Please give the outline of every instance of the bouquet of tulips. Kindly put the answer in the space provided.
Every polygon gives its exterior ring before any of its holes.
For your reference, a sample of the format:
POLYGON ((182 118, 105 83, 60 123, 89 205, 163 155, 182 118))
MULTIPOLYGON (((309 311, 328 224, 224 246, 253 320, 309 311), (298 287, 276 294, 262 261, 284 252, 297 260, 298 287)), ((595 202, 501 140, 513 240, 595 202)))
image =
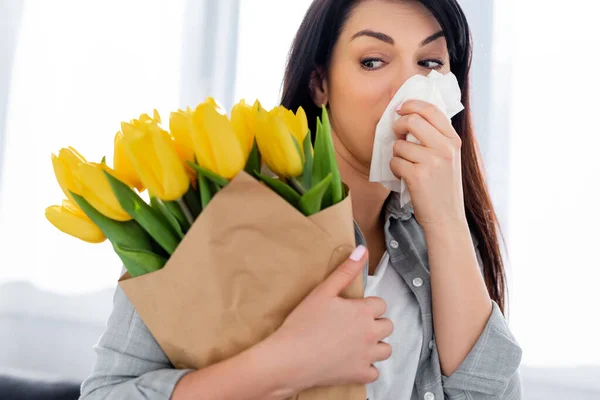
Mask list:
MULTIPOLYGON (((341 180, 334 152, 329 121, 325 107, 314 136, 309 131, 306 115, 301 107, 295 112, 279 106, 267 112, 257 100, 252 106, 242 100, 232 108, 230 117, 214 99, 209 98, 194 109, 178 110, 170 114, 168 130, 163 127, 158 112, 122 123, 114 139, 113 167, 108 166, 105 158, 99 163, 89 162, 73 148, 62 148, 52 159, 55 175, 66 197, 61 205, 46 208, 46 218, 61 231, 88 242, 99 243, 108 239, 126 269, 119 284, 175 368, 201 368, 235 355, 265 338, 279 327, 291 311, 350 254, 355 244, 350 195, 341 180)), ((298 394, 301 399, 365 399, 365 389, 361 384, 312 389, 298 394)), ((362 279, 357 279, 342 295, 349 297, 363 297, 362 279)))

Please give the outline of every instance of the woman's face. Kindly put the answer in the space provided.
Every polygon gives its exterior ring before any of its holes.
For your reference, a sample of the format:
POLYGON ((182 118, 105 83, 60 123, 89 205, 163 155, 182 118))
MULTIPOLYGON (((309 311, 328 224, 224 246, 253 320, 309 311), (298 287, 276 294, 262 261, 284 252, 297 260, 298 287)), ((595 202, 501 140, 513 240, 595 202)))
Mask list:
POLYGON ((324 74, 322 83, 315 93, 315 101, 319 106, 324 103, 328 105, 337 154, 363 173, 368 173, 370 165, 376 125, 392 98, 405 81, 416 74, 427 75, 434 69, 444 74, 450 71, 449 58, 445 39, 442 35, 439 23, 421 3, 409 0, 401 1, 365 0, 359 2, 347 20, 333 51, 328 70, 324 74))

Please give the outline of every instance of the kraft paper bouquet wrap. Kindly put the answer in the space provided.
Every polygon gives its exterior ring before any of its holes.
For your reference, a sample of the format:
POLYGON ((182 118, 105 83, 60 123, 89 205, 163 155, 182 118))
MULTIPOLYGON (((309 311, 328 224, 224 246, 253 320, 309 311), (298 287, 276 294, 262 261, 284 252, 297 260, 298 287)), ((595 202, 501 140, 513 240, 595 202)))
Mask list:
MULTIPOLYGON (((98 163, 88 161, 73 148, 62 148, 52 159, 55 175, 66 197, 61 205, 46 208, 46 218, 61 231, 93 244, 109 240, 127 271, 119 280, 119 284, 175 368, 199 369, 236 355, 272 334, 303 298, 349 256, 355 245, 351 200, 346 186, 342 183, 336 162, 328 117, 325 108, 312 136, 302 107, 295 112, 280 106, 268 111, 257 101, 251 106, 242 100, 234 106, 229 117, 215 99, 209 98, 194 109, 178 110, 170 114, 168 127, 163 127, 158 111, 121 124, 121 129, 115 136, 112 168, 104 158, 98 163)), ((297 394, 295 399, 364 400, 366 396, 364 384, 309 389, 297 394)), ((358 277, 341 295, 357 299, 363 296, 362 277, 358 277)))

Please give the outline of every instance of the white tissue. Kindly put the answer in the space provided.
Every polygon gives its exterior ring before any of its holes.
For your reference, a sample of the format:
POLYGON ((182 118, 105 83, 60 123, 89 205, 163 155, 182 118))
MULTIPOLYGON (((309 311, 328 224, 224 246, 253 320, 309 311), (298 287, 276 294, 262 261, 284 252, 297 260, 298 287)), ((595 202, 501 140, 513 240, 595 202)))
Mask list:
MULTIPOLYGON (((403 179, 397 179, 390 169, 390 162, 393 157, 393 146, 397 138, 393 130, 393 123, 400 117, 396 111, 398 107, 407 100, 414 99, 425 101, 436 106, 450 119, 464 109, 461 100, 461 92, 456 78, 451 72, 445 75, 433 70, 428 76, 416 75, 407 80, 397 92, 387 107, 376 128, 370 173, 370 181, 380 183, 391 190, 400 193, 401 208, 410 202, 410 196, 403 179)), ((421 144, 412 134, 408 134, 406 139, 411 142, 421 144)))

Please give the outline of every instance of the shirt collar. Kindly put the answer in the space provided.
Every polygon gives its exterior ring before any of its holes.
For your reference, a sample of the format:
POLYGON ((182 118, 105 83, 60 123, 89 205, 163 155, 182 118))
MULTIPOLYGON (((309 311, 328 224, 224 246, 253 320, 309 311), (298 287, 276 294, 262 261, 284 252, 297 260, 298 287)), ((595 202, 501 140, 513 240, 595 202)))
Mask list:
POLYGON ((405 221, 409 219, 413 216, 414 212, 413 208, 412 203, 405 204, 404 207, 401 207, 400 197, 400 193, 395 192, 391 192, 385 202, 384 206, 386 213, 386 220, 392 217, 405 221))

